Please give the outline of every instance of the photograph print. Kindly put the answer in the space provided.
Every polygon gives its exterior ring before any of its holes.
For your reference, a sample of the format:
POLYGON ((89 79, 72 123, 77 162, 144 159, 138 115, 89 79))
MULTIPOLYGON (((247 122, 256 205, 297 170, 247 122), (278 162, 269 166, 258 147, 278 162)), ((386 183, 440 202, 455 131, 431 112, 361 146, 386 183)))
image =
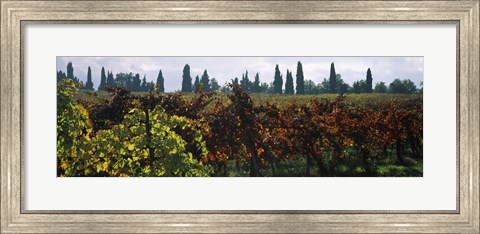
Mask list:
POLYGON ((57 177, 423 177, 423 89, 424 57, 171 57, 71 57, 56 58, 57 90, 57 145, 57 177))

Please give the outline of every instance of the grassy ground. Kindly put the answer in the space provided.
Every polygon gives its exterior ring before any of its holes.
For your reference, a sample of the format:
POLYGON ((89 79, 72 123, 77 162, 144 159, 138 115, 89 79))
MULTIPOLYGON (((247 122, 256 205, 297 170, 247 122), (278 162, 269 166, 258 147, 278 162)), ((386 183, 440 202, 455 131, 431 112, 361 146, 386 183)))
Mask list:
MULTIPOLYGON (((420 159, 414 159, 411 157, 405 157, 406 164, 402 165, 393 161, 390 158, 379 160, 375 170, 375 176, 384 177, 419 177, 423 176, 423 161, 420 159)), ((274 163, 275 173, 273 170, 271 165, 263 165, 260 170, 261 176, 274 177, 304 177, 305 173, 306 157, 298 157, 292 160, 284 160, 274 163)), ((365 168, 358 166, 349 166, 350 163, 346 162, 337 164, 334 169, 335 173, 334 177, 360 177, 365 176, 365 168)), ((238 167, 233 160, 228 165, 229 177, 249 177, 249 172, 247 166, 238 167)), ((314 165, 312 165, 310 173, 311 176, 317 176, 318 172, 318 168, 314 165)))
MULTIPOLYGON (((335 99, 339 94, 329 94, 307 95, 284 95, 262 94, 252 94, 253 100, 259 103, 268 103, 277 105, 281 106, 285 103, 293 101, 300 103, 309 102, 313 98, 324 99, 335 99)), ((346 94, 346 99, 344 101, 357 104, 379 103, 388 103, 394 100, 398 100, 400 101, 405 100, 418 99, 422 99, 422 95, 402 94, 393 94, 374 93, 370 94, 346 94)))
MULTIPOLYGON (((401 102, 416 99, 423 100, 423 94, 398 94, 382 93, 360 94, 353 94, 346 94, 346 103, 352 103, 358 106, 367 105, 378 105, 388 103, 394 100, 401 102)), ((250 94, 253 100, 255 105, 267 104, 268 103, 281 107, 290 102, 304 103, 308 102, 314 98, 322 99, 324 98, 329 100, 338 97, 338 94, 326 94, 304 95, 266 94, 262 93, 260 94, 250 94)), ((109 99, 110 95, 104 91, 96 91, 92 93, 91 91, 83 91, 79 93, 79 99, 102 98, 109 99)), ((186 99, 192 99, 197 94, 191 93, 182 93, 182 97, 186 99)), ((227 94, 218 93, 218 96, 222 99, 226 100, 227 94)), ((134 92, 135 95, 143 95, 148 94, 145 92, 134 92)), ((175 93, 166 93, 170 95, 175 93)))

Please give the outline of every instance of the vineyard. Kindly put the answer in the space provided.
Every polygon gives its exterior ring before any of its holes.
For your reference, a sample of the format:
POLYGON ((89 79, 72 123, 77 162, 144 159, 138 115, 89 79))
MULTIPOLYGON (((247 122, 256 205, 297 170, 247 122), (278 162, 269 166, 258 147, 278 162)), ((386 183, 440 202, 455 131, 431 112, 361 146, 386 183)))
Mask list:
POLYGON ((133 93, 126 89, 106 87, 104 92, 79 91, 74 81, 68 79, 58 82, 57 101, 57 176, 77 176, 98 177, 139 176, 220 177, 235 176, 242 177, 319 176, 324 177, 345 176, 423 176, 423 108, 422 95, 365 94, 293 95, 256 95, 245 92, 237 85, 230 85, 231 93, 209 92, 199 92, 195 94, 165 93, 154 87, 149 92, 133 93))

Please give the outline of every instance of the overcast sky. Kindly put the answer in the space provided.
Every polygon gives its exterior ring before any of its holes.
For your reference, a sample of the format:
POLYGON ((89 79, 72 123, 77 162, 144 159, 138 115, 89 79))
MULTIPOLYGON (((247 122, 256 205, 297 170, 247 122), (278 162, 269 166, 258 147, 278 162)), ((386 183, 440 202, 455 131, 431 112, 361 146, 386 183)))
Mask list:
POLYGON ((206 68, 210 78, 216 78, 221 86, 237 76, 239 80, 244 72, 248 70, 250 80, 253 80, 255 73, 259 71, 261 82, 269 83, 273 82, 275 66, 277 63, 285 80, 287 68, 292 72, 295 81, 297 62, 301 61, 303 65, 304 77, 317 83, 321 82, 325 78, 329 77, 331 62, 335 63, 336 74, 341 74, 344 81, 351 85, 354 81, 365 79, 367 69, 371 68, 374 84, 381 81, 388 84, 396 78, 412 80, 418 87, 423 78, 424 62, 422 57, 57 57, 56 69, 66 72, 67 62, 73 62, 74 73, 81 81, 86 82, 87 68, 91 67, 94 86, 95 90, 100 83, 101 67, 105 67, 105 71, 113 71, 113 75, 121 72, 139 74, 142 79, 145 74, 147 81, 155 81, 161 68, 165 81, 165 88, 167 92, 181 90, 182 71, 185 64, 190 64, 192 80, 194 80, 196 75, 201 75, 206 68))

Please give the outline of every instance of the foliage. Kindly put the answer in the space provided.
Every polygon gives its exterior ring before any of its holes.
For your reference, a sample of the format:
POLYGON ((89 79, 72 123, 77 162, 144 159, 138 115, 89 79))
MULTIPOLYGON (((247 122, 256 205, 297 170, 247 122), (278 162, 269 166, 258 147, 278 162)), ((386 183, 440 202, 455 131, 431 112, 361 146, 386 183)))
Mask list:
POLYGON ((69 79, 65 79, 57 83, 57 152, 57 173, 60 175, 75 175, 78 171, 83 170, 84 166, 82 163, 85 159, 86 155, 85 148, 86 142, 90 141, 91 129, 91 123, 89 120, 88 112, 79 104, 77 102, 74 96, 78 91, 75 82, 69 79))
MULTIPOLYGON (((212 171, 210 166, 203 164, 208 152, 201 132, 196 126, 195 122, 187 118, 168 114, 159 106, 150 110, 147 106, 142 110, 134 107, 125 115, 121 123, 116 124, 107 129, 103 129, 93 132, 88 113, 81 105, 77 103, 75 97, 77 90, 73 81, 66 80, 58 83, 57 158, 57 175, 62 176, 208 176, 212 171), (189 149, 187 142, 181 135, 191 135, 193 139, 188 139, 194 147, 189 149)), ((151 95, 145 99, 151 99, 151 95)))
POLYGON ((132 109, 125 117, 121 124, 113 126, 111 129, 99 131, 89 144, 95 160, 93 170, 89 173, 105 176, 208 176, 211 170, 208 166, 204 166, 201 161, 196 160, 192 153, 187 151, 185 141, 180 135, 175 132, 175 128, 185 129, 187 128, 195 132, 194 142, 201 150, 201 154, 196 157, 201 158, 206 157, 207 151, 201 134, 187 118, 175 116, 169 116, 159 107, 149 112, 136 109, 132 109))

